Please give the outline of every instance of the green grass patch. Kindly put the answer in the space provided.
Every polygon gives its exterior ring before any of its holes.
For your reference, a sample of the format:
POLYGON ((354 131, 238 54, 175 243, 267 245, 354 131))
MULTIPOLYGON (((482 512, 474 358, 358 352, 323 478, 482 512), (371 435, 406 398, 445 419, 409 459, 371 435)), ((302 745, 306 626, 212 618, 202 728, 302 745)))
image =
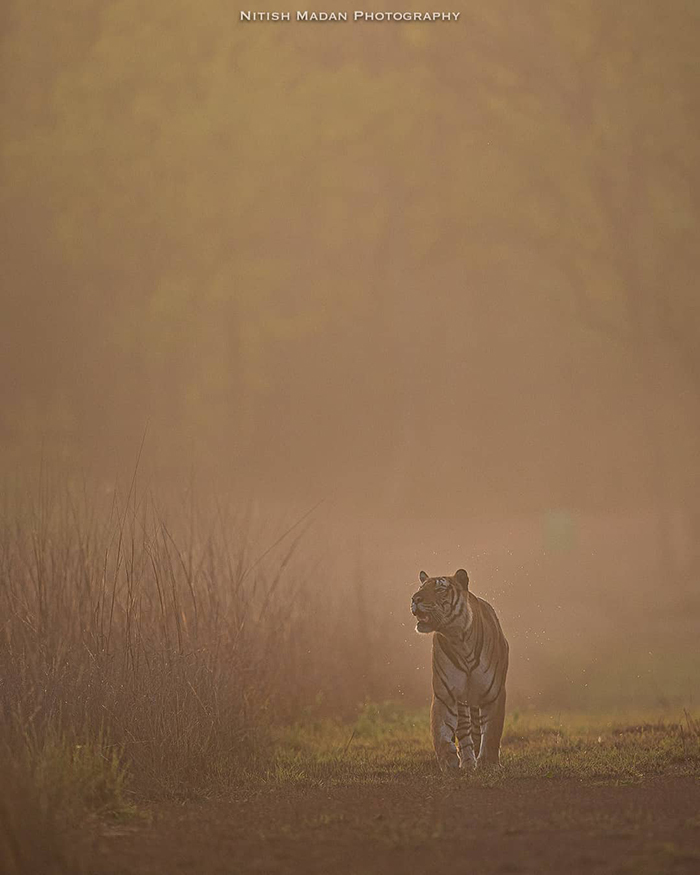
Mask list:
MULTIPOLYGON (((504 732, 500 768, 460 773, 458 779, 471 786, 491 787, 528 779, 566 779, 592 783, 638 783, 648 777, 663 775, 700 775, 700 724, 688 714, 677 720, 660 720, 638 715, 625 719, 601 715, 523 715, 516 712, 509 716, 504 732)), ((326 720, 296 725, 277 730, 263 770, 264 782, 300 787, 403 782, 419 777, 428 780, 454 780, 440 776, 431 746, 427 712, 409 712, 391 704, 365 706, 352 724, 326 720)))

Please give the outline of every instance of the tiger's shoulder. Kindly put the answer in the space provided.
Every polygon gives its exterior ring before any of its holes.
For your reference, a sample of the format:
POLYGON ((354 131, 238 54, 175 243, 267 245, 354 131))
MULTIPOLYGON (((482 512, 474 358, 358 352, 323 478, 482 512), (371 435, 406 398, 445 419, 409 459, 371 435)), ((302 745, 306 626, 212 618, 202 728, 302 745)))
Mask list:
POLYGON ((503 632, 499 618, 493 606, 484 598, 477 596, 473 593, 469 591, 469 598, 470 608, 474 611, 480 612, 482 619, 493 626, 495 630, 503 639, 507 647, 507 641, 503 632))

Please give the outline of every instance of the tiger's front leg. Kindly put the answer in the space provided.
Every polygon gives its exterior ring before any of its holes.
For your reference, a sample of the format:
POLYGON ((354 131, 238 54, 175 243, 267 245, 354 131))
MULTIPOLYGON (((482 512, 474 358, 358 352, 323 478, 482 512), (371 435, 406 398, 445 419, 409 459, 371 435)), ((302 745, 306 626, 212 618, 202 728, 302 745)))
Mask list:
POLYGON ((458 702, 458 718, 456 736, 458 742, 461 765, 462 769, 474 769, 476 766, 476 756, 473 735, 474 730, 473 719, 474 715, 478 721, 478 709, 471 709, 467 702, 458 702))
POLYGON ((434 693, 431 706, 431 727, 432 739, 438 763, 442 771, 449 772, 460 769, 460 763, 455 742, 455 735, 457 724, 457 718, 456 701, 452 700, 445 701, 439 698, 434 693))
POLYGON ((477 761, 478 766, 500 765, 500 744, 503 731, 505 715, 506 693, 504 687, 495 701, 487 706, 482 706, 481 710, 482 716, 482 739, 480 752, 477 761))

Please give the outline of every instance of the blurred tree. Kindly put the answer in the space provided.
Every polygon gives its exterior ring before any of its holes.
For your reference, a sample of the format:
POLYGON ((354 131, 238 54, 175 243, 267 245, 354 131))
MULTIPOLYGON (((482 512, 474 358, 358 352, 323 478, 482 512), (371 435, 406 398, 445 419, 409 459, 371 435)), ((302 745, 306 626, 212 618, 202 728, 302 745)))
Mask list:
POLYGON ((636 505, 641 500, 669 506, 683 485, 696 431, 669 349, 690 374, 697 373, 696 237, 697 233, 697 9, 678 0, 663 10, 646 3, 623 9, 595 0, 525 6, 512 0, 467 4, 460 27, 238 25, 236 11, 219 0, 200 10, 190 3, 80 0, 43 10, 12 0, 4 11, 2 102, 7 125, 1 155, 6 322, 14 334, 0 351, 4 398, 2 446, 20 448, 49 421, 49 439, 99 464, 139 442, 145 420, 162 450, 158 459, 177 471, 197 447, 215 469, 238 468, 246 479, 289 491, 308 488, 309 476, 408 509, 447 513, 636 505), (677 480, 665 495, 638 480, 647 469, 677 480))
MULTIPOLYGON (((647 4, 624 8, 593 0, 579 3, 543 5, 511 29, 505 24, 506 4, 482 23, 484 94, 501 130, 499 142, 508 144, 529 190, 513 206, 510 226, 517 241, 539 259, 538 273, 556 271, 580 321, 621 346, 632 361, 637 380, 632 388, 634 404, 641 412, 648 453, 644 465, 650 506, 658 512, 659 560, 664 573, 677 570, 672 547, 672 505, 678 501, 678 490, 687 480, 687 471, 674 479, 672 461, 677 451, 677 400, 664 397, 675 382, 673 366, 680 362, 694 388, 694 418, 700 425, 700 306, 692 285, 700 264, 697 236, 700 219, 700 132, 693 106, 700 94, 700 65, 697 52, 698 9, 685 1, 664 9, 647 4), (524 48, 514 41, 530 28, 538 38, 524 48), (510 71, 504 71, 498 58, 518 58, 510 71)), ((681 499, 694 515, 699 504, 687 494, 681 499)), ((696 473, 692 472, 693 494, 700 494, 696 473)), ((487 225, 487 235, 498 240, 497 228, 487 225)), ((694 529, 693 541, 700 542, 700 529, 694 529)))

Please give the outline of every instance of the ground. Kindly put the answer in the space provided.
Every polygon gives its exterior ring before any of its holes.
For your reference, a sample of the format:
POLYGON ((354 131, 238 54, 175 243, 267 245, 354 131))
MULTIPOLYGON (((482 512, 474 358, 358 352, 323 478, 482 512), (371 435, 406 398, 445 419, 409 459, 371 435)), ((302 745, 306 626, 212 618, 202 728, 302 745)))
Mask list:
POLYGON ((446 787, 438 782, 427 788, 423 782, 369 789, 360 787, 265 794, 236 802, 162 807, 150 825, 104 826, 94 842, 89 871, 103 875, 160 875, 186 873, 229 875, 236 873, 300 873, 374 875, 396 872, 519 873, 700 873, 700 784, 692 778, 652 779, 637 786, 583 787, 572 781, 529 780, 507 788, 446 787))
POLYGON ((237 789, 205 800, 155 803, 145 816, 123 822, 100 819, 80 834, 81 856, 90 875, 229 875, 251 873, 309 873, 313 875, 376 875, 390 873, 516 873, 680 875, 700 872, 700 749, 696 723, 617 723, 609 720, 511 719, 504 737, 502 768, 473 776, 445 777, 438 773, 421 718, 369 710, 352 727, 323 723, 284 731, 269 751, 269 765, 262 779, 252 771, 237 789))

